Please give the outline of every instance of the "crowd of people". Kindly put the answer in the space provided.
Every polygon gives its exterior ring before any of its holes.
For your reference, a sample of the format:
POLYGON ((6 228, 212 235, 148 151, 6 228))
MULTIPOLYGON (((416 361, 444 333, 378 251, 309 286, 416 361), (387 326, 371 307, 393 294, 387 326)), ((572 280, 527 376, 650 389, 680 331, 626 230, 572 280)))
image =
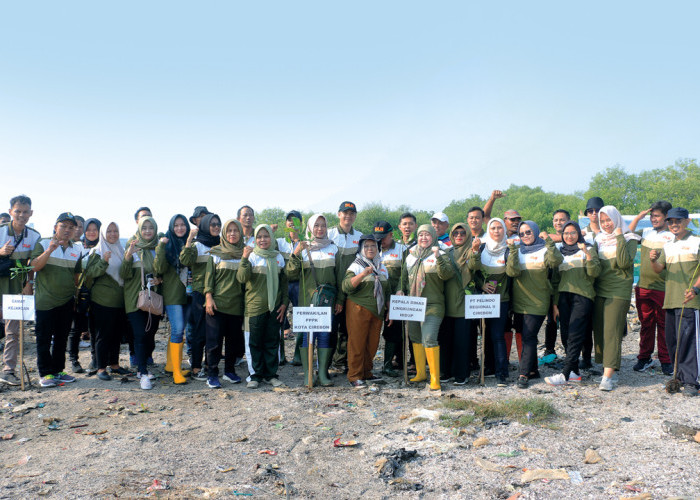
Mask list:
MULTIPOLYGON (((590 223, 582 229, 563 208, 553 214, 551 235, 513 209, 492 218, 493 203, 504 194, 495 190, 484 207, 471 207, 465 221, 452 224, 444 213, 434 213, 430 223, 418 226, 414 214, 402 213, 396 230, 389 221, 378 221, 367 235, 354 228, 358 208, 348 200, 338 206, 338 226, 331 229, 322 213, 303 219, 299 211, 291 210, 282 222, 286 237, 276 238, 277 225, 255 224, 255 211, 246 204, 228 221, 198 205, 190 217, 176 213, 162 234, 148 206, 134 212, 136 229, 123 246, 119 224, 65 212, 58 215, 51 237, 44 238, 27 224, 33 213, 29 196, 14 196, 0 226, 0 293, 34 295, 37 362, 41 388, 76 382, 66 370, 66 351, 74 374, 85 372, 78 358, 81 340, 89 339, 92 360, 87 372, 106 382, 114 376, 136 375, 143 390, 152 389, 155 336, 164 317, 170 325, 165 368, 177 385, 196 379, 217 390, 224 382, 242 383, 235 369, 245 359, 248 365, 247 388, 256 390, 262 382, 279 388, 278 367, 287 363, 283 339, 295 337, 294 365, 304 366, 303 384, 333 385, 332 368, 356 388, 398 375, 405 363, 410 369, 413 384, 427 383, 432 391, 449 382, 460 387, 478 370, 495 377, 498 388, 509 385, 509 363, 514 338, 519 367, 515 385, 524 389, 541 376, 538 369, 538 335, 545 321, 545 356, 554 356, 558 332, 564 355, 561 372, 544 379, 551 386, 580 383, 582 371, 601 365, 599 389, 610 392, 618 383, 622 343, 633 293, 641 324, 639 356, 633 370, 644 371, 653 366, 655 347, 663 374, 676 377, 688 397, 699 394, 700 238, 689 231, 689 211, 660 200, 627 224, 617 209, 596 196, 588 200, 585 211, 590 223), (292 308, 309 305, 332 308, 333 320, 331 330, 292 334, 292 308), (391 295, 423 297, 427 303, 423 322, 389 319, 391 295), (465 318, 465 296, 490 293, 500 299, 500 315, 481 322, 465 318), (381 335, 385 343, 381 374, 372 371, 381 335), (640 282, 634 285, 634 260, 641 245, 640 282), (120 366, 120 350, 128 343, 131 367, 120 366), (649 215, 652 227, 636 230, 644 216, 649 215), (477 358, 479 336, 483 338, 482 363, 477 358), (30 272, 13 272, 20 264, 31 266, 30 272)), ((19 320, 4 319, 5 344, 0 382, 18 386, 19 320)))

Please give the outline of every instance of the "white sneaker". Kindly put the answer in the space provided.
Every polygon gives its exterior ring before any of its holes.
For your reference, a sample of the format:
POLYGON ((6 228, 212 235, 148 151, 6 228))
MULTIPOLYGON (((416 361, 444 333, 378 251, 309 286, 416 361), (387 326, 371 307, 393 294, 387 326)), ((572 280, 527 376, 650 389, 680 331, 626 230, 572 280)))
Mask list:
POLYGON ((557 375, 546 377, 544 379, 546 383, 553 386, 557 386, 566 385, 568 381, 567 380, 565 376, 561 373, 555 374, 557 375))
POLYGON ((140 378, 140 385, 142 390, 148 390, 152 389, 151 379, 150 379, 148 375, 142 375, 140 378))
POLYGON ((603 376, 600 383, 599 388, 600 390, 605 391, 612 391, 614 387, 613 386, 613 380, 614 379, 603 376))
MULTIPOLYGON (((146 374, 149 380, 152 380, 157 379, 155 378, 157 377, 149 372, 146 374)), ((137 377, 140 378, 144 376, 139 372, 137 372, 137 377)))
POLYGON ((251 380, 251 381, 247 383, 247 388, 250 389, 256 389, 259 387, 259 383, 257 381, 253 380, 251 380))
POLYGON ((278 379, 278 378, 275 377, 265 381, 269 384, 276 388, 279 387, 284 387, 285 385, 283 382, 278 379))

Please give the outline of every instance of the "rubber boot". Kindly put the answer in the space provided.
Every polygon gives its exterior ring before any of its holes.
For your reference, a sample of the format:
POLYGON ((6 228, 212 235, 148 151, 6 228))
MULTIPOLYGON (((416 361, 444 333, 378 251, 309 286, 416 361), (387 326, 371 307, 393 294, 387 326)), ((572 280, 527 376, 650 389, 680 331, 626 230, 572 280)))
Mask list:
POLYGON ((326 387, 335 385, 328 374, 328 369, 330 365, 333 355, 334 349, 330 348, 317 348, 318 356, 318 361, 319 367, 318 374, 320 385, 326 387))
POLYGON ((294 366, 302 366, 302 360, 300 356, 300 351, 303 340, 303 336, 300 332, 296 334, 295 349, 292 364, 294 366))
MULTIPOLYGON (((299 362, 303 367, 304 376, 302 386, 308 386, 309 375, 308 356, 308 347, 299 347, 299 352, 300 358, 299 362)), ((312 384, 315 385, 315 379, 312 384)))
POLYGON ((386 342, 384 352, 384 362, 383 367, 381 373, 386 375, 390 377, 398 377, 399 373, 393 369, 392 361, 395 353, 397 344, 390 342, 386 342))
POLYGON ((430 372, 430 390, 441 390, 440 379, 440 347, 432 347, 430 348, 425 348, 425 352, 430 372))
POLYGON ((168 373, 172 373, 173 371, 173 362, 171 354, 171 344, 169 341, 166 347, 166 364, 164 370, 168 373))
POLYGON ((173 380, 175 384, 186 384, 187 380, 185 376, 182 372, 181 358, 182 358, 183 343, 168 343, 169 348, 167 352, 168 356, 168 362, 171 363, 173 376, 173 380))
POLYGON ((426 352, 424 348, 423 344, 417 343, 413 343, 413 350, 416 366, 416 376, 410 379, 410 382, 421 382, 427 380, 426 369, 426 352))

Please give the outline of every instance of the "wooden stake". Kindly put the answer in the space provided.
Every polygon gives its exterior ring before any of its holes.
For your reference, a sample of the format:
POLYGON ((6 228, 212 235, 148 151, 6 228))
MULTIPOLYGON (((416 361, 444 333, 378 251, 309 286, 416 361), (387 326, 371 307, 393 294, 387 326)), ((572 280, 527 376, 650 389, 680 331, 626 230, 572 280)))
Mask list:
POLYGON ((404 336, 403 351, 403 369, 404 381, 405 385, 409 385, 408 372, 408 360, 410 356, 410 342, 408 332, 408 325, 406 321, 402 322, 403 326, 404 336))
POLYGON ((313 380, 314 372, 313 361, 314 353, 313 355, 314 350, 313 343, 313 332, 308 332, 308 379, 307 384, 309 389, 313 389, 313 380))
POLYGON ((481 320, 481 339, 480 362, 480 385, 483 386, 485 385, 484 378, 485 378, 484 371, 484 357, 485 335, 485 320, 483 317, 481 320))

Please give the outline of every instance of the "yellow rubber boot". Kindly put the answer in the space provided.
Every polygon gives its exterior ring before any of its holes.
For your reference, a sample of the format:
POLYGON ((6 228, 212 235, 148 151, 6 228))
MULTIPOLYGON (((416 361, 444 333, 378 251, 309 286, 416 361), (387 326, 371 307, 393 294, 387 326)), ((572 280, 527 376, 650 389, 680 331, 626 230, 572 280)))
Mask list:
POLYGON ((424 348, 423 344, 417 343, 412 343, 416 367, 416 376, 410 379, 410 382, 421 382, 427 380, 426 369, 426 352, 424 348))
POLYGON ((173 371, 173 363, 171 353, 171 344, 169 341, 166 347, 166 359, 165 372, 170 373, 174 372, 173 371))
POLYGON ((430 390, 441 390, 440 379, 440 347, 432 347, 430 348, 425 348, 425 352, 430 372, 430 390))
POLYGON ((168 360, 172 365, 173 380, 175 384, 186 384, 188 379, 183 375, 181 365, 182 352, 183 348, 183 343, 169 343, 170 348, 168 352, 169 355, 168 360))

